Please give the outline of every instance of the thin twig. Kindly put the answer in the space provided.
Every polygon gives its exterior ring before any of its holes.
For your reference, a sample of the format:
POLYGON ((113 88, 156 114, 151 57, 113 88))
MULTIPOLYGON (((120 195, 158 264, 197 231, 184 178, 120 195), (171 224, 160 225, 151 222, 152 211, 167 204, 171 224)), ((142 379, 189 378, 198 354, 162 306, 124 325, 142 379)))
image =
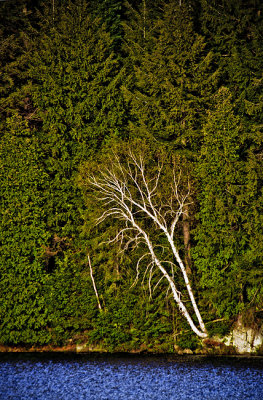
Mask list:
POLYGON ((102 309, 98 294, 98 293, 95 282, 93 275, 93 273, 90 257, 88 254, 88 259, 90 270, 90 274, 93 285, 93 286, 97 300, 98 304, 99 310, 102 311, 102 309))

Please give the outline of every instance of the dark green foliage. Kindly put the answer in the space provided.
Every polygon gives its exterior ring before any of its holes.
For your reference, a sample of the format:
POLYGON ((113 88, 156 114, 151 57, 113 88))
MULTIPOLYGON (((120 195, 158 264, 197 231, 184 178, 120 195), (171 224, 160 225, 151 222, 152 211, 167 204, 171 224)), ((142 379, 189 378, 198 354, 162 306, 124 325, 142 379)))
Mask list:
POLYGON ((117 53, 120 52, 122 36, 123 36, 122 21, 124 17, 124 0, 107 0, 97 1, 92 0, 90 3, 90 7, 96 17, 99 17, 102 23, 105 24, 107 30, 110 34, 113 41, 111 46, 117 53))
POLYGON ((186 5, 179 6, 178 2, 172 1, 164 5, 162 16, 149 21, 143 32, 127 29, 125 39, 131 50, 129 54, 134 65, 134 79, 131 90, 127 87, 124 91, 126 99, 129 101, 134 119, 132 126, 133 135, 140 135, 168 142, 172 142, 175 147, 182 149, 195 150, 200 140, 199 131, 205 109, 209 101, 209 94, 217 80, 217 75, 211 67, 213 55, 205 50, 205 43, 202 37, 195 32, 191 13, 186 5))
POLYGON ((86 5, 82 1, 75 4, 69 3, 66 9, 57 9, 56 25, 52 28, 49 11, 45 14, 48 22, 39 34, 31 64, 30 75, 34 82, 32 90, 32 97, 37 116, 42 122, 42 128, 39 138, 41 146, 45 154, 44 164, 46 170, 51 178, 51 183, 46 204, 49 217, 47 223, 53 233, 62 237, 75 236, 81 220, 79 212, 82 203, 81 196, 75 184, 74 176, 80 162, 99 149, 112 136, 119 137, 124 112, 122 102, 117 89, 120 77, 118 64, 110 48, 112 41, 98 19, 90 19, 86 5))
POLYGON ((199 343, 196 337, 191 332, 187 332, 180 336, 178 340, 177 341, 177 345, 181 347, 182 349, 186 349, 195 350, 198 346, 199 343))
POLYGON ((207 40, 208 45, 215 54, 215 62, 218 66, 220 70, 220 78, 221 84, 230 88, 234 99, 238 113, 247 118, 253 118, 257 124, 261 123, 262 113, 262 53, 263 49, 262 36, 262 25, 263 11, 262 2, 258 1, 252 1, 232 0, 228 2, 222 1, 212 1, 201 0, 202 7, 200 15, 201 29, 207 40))
POLYGON ((214 322, 213 320, 212 323, 208 323, 208 325, 210 336, 218 336, 222 338, 229 335, 231 328, 232 323, 226 320, 217 320, 214 322))
POLYGON ((171 351, 174 345, 172 322, 162 295, 158 296, 155 294, 152 300, 149 297, 149 292, 141 287, 137 287, 132 289, 125 282, 125 273, 121 275, 123 283, 118 285, 114 291, 110 291, 104 295, 105 304, 109 306, 105 310, 100 313, 96 321, 94 328, 88 335, 90 344, 94 343, 101 344, 110 350, 127 351, 135 350, 140 351, 144 351, 148 349, 156 352, 158 348, 164 351, 171 351))
MULTIPOLYGON (((197 343, 169 297, 165 297, 166 287, 161 282, 150 300, 147 284, 132 286, 136 275, 135 266, 141 251, 120 253, 120 247, 105 243, 116 235, 120 223, 111 221, 95 227, 97 217, 102 211, 83 183, 83 167, 96 172, 112 147, 123 149, 127 138, 146 139, 149 161, 154 172, 154 158, 149 154, 152 147, 177 158, 183 172, 185 184, 192 183, 191 204, 188 208, 191 232, 190 241, 192 258, 190 277, 210 334, 226 334, 240 313, 248 325, 261 324, 263 289, 262 283, 263 241, 263 146, 262 142, 263 110, 262 86, 263 50, 263 9, 261 0, 195 0, 139 1, 105 0, 101 1, 67 0, 43 2, 10 0, 0 3, 0 221, 0 343, 37 345, 85 342, 115 351, 146 350, 172 351, 175 343, 183 348, 195 348, 197 343), (99 311, 88 265, 88 253, 91 258, 93 272, 103 310, 99 311)), ((183 219, 176 239, 181 255, 184 251, 183 219)))
POLYGON ((0 154, 1 176, 0 180, 1 216, 0 242, 1 246, 0 264, 1 272, 0 290, 1 302, 0 314, 1 326, 1 342, 8 343, 44 343, 49 340, 49 335, 45 328, 47 322, 48 314, 44 296, 46 281, 44 270, 43 250, 49 238, 44 221, 43 208, 43 199, 41 192, 45 187, 47 175, 43 170, 39 162, 39 152, 37 148, 37 143, 34 138, 30 138, 28 128, 18 121, 14 119, 9 121, 13 128, 0 138, 0 154))
POLYGON ((69 4, 66 11, 61 13, 59 20, 57 16, 55 27, 50 29, 49 24, 46 28, 47 33, 39 38, 32 62, 30 74, 36 84, 33 93, 34 105, 39 108, 39 115, 43 121, 43 130, 48 131, 50 135, 54 137, 53 146, 57 139, 63 137, 66 145, 71 148, 84 143, 87 148, 80 148, 75 151, 80 157, 83 151, 93 151, 101 146, 107 137, 118 134, 118 129, 121 125, 123 111, 116 90, 119 78, 119 69, 118 64, 110 48, 112 41, 98 19, 92 19, 84 5, 69 4))
POLYGON ((262 272, 258 263, 262 248, 260 241, 254 242, 254 235, 262 235, 259 212, 262 206, 262 190, 258 182, 262 182, 262 160, 254 154, 254 150, 259 144, 256 136, 245 131, 239 119, 234 113, 229 92, 223 88, 216 97, 215 108, 209 115, 208 121, 204 128, 204 143, 202 147, 197 169, 200 185, 199 205, 200 203, 199 220, 195 237, 198 243, 194 251, 195 263, 199 271, 201 285, 209 291, 204 293, 204 300, 208 309, 210 308, 220 316, 230 317, 240 312, 246 304, 257 300, 254 294, 259 290, 257 286, 262 278, 262 272))
MULTIPOLYGON (((86 273, 85 255, 79 256, 82 244, 74 238, 80 233, 82 221, 80 212, 83 207, 82 197, 75 181, 76 172, 80 161, 96 151, 112 136, 118 137, 123 115, 122 101, 118 95, 119 68, 111 49, 111 39, 98 19, 94 20, 88 14, 85 3, 70 3, 66 9, 57 7, 53 25, 53 16, 50 8, 44 10, 44 16, 39 17, 41 25, 29 28, 27 38, 33 51, 30 56, 30 68, 25 70, 19 52, 14 63, 18 86, 11 82, 3 104, 2 147, 2 178, 1 187, 4 193, 1 211, 4 215, 2 233, 4 244, 1 265, 5 265, 5 259, 15 258, 3 274, 4 294, 10 292, 8 303, 13 309, 13 314, 8 313, 8 306, 5 301, 1 318, 8 328, 3 328, 3 342, 20 343, 62 343, 77 332, 86 330, 95 316, 96 302, 90 278, 86 273), (27 292, 27 285, 30 281, 30 263, 35 274, 32 278, 33 282, 40 280, 34 292, 30 291, 28 297, 22 294, 27 292), (30 104, 29 115, 22 110, 26 102, 30 104), (26 329, 28 318, 26 310, 34 316, 26 329), (18 185, 11 179, 17 173, 18 185), (17 305, 20 291, 22 307, 17 305), (16 333, 7 333, 17 325, 16 333), (24 280, 19 282, 20 269, 24 280), (30 88, 29 96, 24 88, 30 88), (38 300, 43 305, 38 308, 38 300), (8 104, 13 105, 7 111, 8 104), (97 92, 100 87, 101 95, 97 92)), ((20 45, 19 50, 29 65, 27 54, 20 45)), ((6 57, 6 70, 9 61, 6 57)))
POLYGON ((11 8, 8 4, 1 2, 0 5, 0 35, 3 40, 1 40, 0 49, 0 96, 0 128, 5 125, 5 118, 13 114, 11 113, 18 110, 21 115, 27 115, 28 111, 28 104, 25 98, 27 94, 21 93, 23 87, 26 83, 25 75, 26 64, 28 61, 27 55, 30 46, 25 37, 25 30, 28 23, 28 18, 23 12, 23 4, 19 3, 16 7, 11 8))
POLYGON ((68 253, 58 262, 54 273, 48 275, 48 290, 45 294, 49 318, 48 319, 48 328, 52 339, 52 343, 62 345, 70 339, 74 338, 76 343, 79 333, 85 336, 85 332, 91 329, 98 313, 96 300, 87 267, 78 259, 78 264, 73 254, 68 253))

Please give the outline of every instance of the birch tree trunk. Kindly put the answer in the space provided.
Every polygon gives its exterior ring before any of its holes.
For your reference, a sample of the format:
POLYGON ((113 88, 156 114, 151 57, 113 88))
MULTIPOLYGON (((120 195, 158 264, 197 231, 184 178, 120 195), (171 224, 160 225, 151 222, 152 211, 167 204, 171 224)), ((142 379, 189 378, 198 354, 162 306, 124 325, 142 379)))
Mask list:
POLYGON ((188 202, 190 194, 190 186, 181 190, 182 171, 178 170, 176 164, 170 160, 166 160, 164 154, 157 153, 153 156, 156 161, 154 165, 143 150, 135 154, 129 147, 124 157, 114 154, 100 172, 88 175, 88 184, 96 193, 96 198, 103 203, 105 210, 97 222, 101 222, 107 218, 118 218, 122 224, 116 236, 109 243, 120 240, 127 250, 132 243, 135 247, 143 243, 147 249, 136 265, 138 279, 142 259, 148 258, 149 262, 143 273, 150 273, 149 283, 151 279, 151 274, 154 267, 161 273, 162 278, 166 279, 175 301, 182 314, 195 334, 202 338, 207 337, 207 332, 194 296, 189 277, 189 273, 180 255, 174 239, 178 221, 183 218, 184 210, 188 210, 188 202), (156 251, 160 244, 156 238, 161 238, 166 242, 164 249, 164 258, 159 257, 160 252, 156 251), (179 288, 180 283, 174 272, 179 270, 185 286, 179 288), (190 301, 191 306, 185 305, 190 301), (196 317, 198 325, 194 322, 196 317))

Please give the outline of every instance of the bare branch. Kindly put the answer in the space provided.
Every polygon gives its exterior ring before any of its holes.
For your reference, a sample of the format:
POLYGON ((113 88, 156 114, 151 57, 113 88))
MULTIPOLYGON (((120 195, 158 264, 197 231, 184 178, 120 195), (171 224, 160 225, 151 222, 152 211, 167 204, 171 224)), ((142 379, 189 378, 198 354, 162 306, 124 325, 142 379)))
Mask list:
POLYGON ((139 266, 141 261, 145 258, 150 256, 150 253, 146 253, 142 255, 137 262, 136 267, 136 277, 133 283, 130 287, 131 288, 136 285, 137 281, 138 283, 139 273, 139 266))
POLYGON ((88 261, 90 269, 90 274, 93 285, 94 291, 97 299, 98 307, 101 312, 102 309, 101 304, 99 298, 99 297, 96 286, 95 281, 93 276, 93 272, 91 262, 89 254, 88 257, 88 261))
POLYGON ((151 284, 155 266, 163 274, 154 287, 153 291, 157 288, 160 282, 165 278, 179 308, 194 332, 201 337, 207 337, 205 326, 196 303, 189 279, 186 270, 174 241, 175 229, 180 218, 183 214, 190 194, 190 184, 189 179, 187 189, 183 194, 180 190, 182 179, 182 169, 177 175, 174 164, 172 171, 172 179, 169 183, 165 173, 163 161, 159 158, 157 164, 151 172, 145 163, 145 159, 142 153, 136 154, 129 148, 124 164, 115 152, 113 156, 113 161, 111 165, 103 169, 96 178, 93 174, 89 180, 90 184, 98 194, 97 199, 103 203, 105 210, 96 222, 100 223, 110 217, 124 221, 125 227, 121 228, 113 239, 109 240, 109 244, 119 240, 124 244, 124 252, 134 243, 135 248, 143 242, 148 250, 139 259, 136 266, 136 277, 132 287, 138 281, 140 264, 146 257, 150 256, 151 260, 145 268, 142 280, 143 284, 147 274, 150 297, 152 294, 151 284), (176 267, 181 271, 188 294, 199 324, 200 330, 195 324, 182 300, 181 293, 175 284, 175 276, 174 272, 176 267), (160 260, 156 253, 157 246, 161 246, 163 253, 168 249, 167 254, 173 254, 173 260, 160 260), (166 240, 166 245, 157 242, 160 237, 166 240), (170 264, 170 271, 165 270, 164 264, 170 264), (167 193, 162 193, 163 188, 167 188, 167 193), (154 236, 149 232, 154 231, 154 236))

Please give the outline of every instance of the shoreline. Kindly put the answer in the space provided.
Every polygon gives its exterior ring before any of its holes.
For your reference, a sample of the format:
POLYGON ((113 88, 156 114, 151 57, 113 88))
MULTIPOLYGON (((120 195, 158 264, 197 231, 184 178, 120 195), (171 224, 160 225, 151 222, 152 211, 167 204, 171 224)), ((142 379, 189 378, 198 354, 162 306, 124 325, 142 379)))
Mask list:
POLYGON ((30 346, 8 346, 0 345, 0 354, 34 354, 75 355, 114 356, 148 356, 154 356, 185 357, 189 356, 196 357, 229 357, 236 358, 240 357, 245 358, 263 358, 263 353, 239 353, 233 348, 224 350, 220 349, 210 348, 192 350, 188 349, 177 350, 173 352, 153 351, 149 349, 140 350, 122 351, 121 350, 111 351, 105 349, 85 347, 80 349, 78 345, 58 346, 46 346, 40 347, 30 346))

